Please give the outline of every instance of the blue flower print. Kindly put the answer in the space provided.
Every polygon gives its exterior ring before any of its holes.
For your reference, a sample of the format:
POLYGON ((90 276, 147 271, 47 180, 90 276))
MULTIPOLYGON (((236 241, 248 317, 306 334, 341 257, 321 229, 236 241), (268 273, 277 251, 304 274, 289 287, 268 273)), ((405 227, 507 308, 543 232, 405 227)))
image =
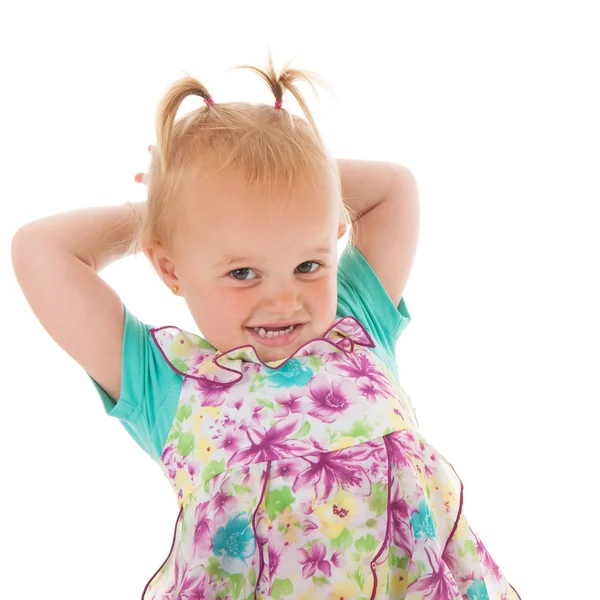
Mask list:
POLYGON ((283 388, 287 388, 295 386, 303 386, 309 383, 313 374, 313 370, 303 365, 299 359, 295 358, 282 365, 268 377, 268 384, 274 387, 283 388))
POLYGON ((487 587, 482 579, 475 578, 470 586, 467 591, 467 596, 469 600, 489 600, 489 596, 487 591, 487 587))
POLYGON ((213 553, 217 556, 223 556, 222 565, 224 570, 228 573, 241 573, 247 571, 247 566, 246 559, 250 558, 255 553, 256 545, 254 534, 250 525, 251 519, 249 513, 239 513, 229 520, 224 527, 220 527, 217 531, 213 539, 213 553))
POLYGON ((415 538, 420 538, 424 537, 429 538, 433 538, 437 537, 435 523, 434 523, 432 514, 428 505, 424 498, 421 498, 418 504, 418 512, 415 512, 411 518, 411 524, 413 528, 415 538))

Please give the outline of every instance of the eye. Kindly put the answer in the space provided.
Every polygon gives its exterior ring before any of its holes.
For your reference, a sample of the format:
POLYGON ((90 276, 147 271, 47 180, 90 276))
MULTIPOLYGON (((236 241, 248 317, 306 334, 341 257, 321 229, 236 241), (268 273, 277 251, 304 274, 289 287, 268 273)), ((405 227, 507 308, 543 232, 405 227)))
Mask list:
MULTIPOLYGON (((253 270, 249 268, 241 268, 229 272, 228 275, 234 279, 238 281, 249 281, 255 278, 246 279, 246 278, 236 276, 253 270)), ((314 261, 308 261, 301 264, 298 268, 300 269, 306 265, 316 265, 316 267, 322 266, 322 264, 314 261)), ((306 271, 299 270, 301 274, 310 274, 314 273, 317 269, 316 268, 312 270, 306 271)))
MULTIPOLYGON (((308 261, 298 266, 301 267, 304 265, 316 265, 317 267, 322 266, 320 263, 313 261, 308 261)), ((315 270, 306 272, 300 271, 304 274, 309 274, 315 271, 316 269, 315 270)))
MULTIPOLYGON (((245 268, 240 268, 242 269, 237 269, 230 272, 227 274, 230 275, 250 271, 253 269, 245 268)), ((235 280, 242 281, 248 281, 248 279, 239 278, 234 275, 233 277, 235 280)))

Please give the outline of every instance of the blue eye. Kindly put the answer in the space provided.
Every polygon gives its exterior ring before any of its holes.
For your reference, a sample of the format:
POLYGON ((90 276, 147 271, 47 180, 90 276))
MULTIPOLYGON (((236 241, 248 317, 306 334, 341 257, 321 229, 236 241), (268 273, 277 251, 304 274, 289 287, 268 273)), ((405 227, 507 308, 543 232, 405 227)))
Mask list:
MULTIPOLYGON (((229 272, 228 275, 237 281, 249 281, 254 278, 249 279, 241 278, 236 277, 235 274, 239 274, 244 272, 253 271, 249 268, 241 268, 229 272)), ((305 265, 316 265, 317 267, 322 266, 322 264, 314 261, 308 261, 303 263, 298 267, 302 267, 305 265)), ((317 269, 315 268, 314 270, 306 271, 299 271, 303 274, 309 274, 314 273, 317 269)))

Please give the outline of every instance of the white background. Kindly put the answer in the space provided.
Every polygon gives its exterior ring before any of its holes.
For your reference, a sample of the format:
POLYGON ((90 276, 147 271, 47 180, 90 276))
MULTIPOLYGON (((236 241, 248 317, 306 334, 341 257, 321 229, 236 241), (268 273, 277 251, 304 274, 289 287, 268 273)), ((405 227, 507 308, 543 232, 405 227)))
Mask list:
MULTIPOLYGON (((100 400, 84 372, 43 330, 20 293, 10 264, 10 240, 19 225, 51 213, 82 207, 144 200, 145 188, 133 182, 133 174, 147 168, 156 107, 163 90, 185 71, 205 82, 216 101, 274 101, 257 75, 226 69, 241 63, 261 64, 270 44, 277 65, 295 56, 295 66, 316 70, 333 84, 337 97, 322 93, 320 104, 305 90, 324 138, 335 156, 399 162, 412 170, 422 197, 419 249, 404 295, 412 320, 396 347, 401 383, 413 400, 424 436, 454 465, 465 486, 465 514, 496 562, 524 600, 591 597, 597 592, 598 508, 599 294, 600 37, 595 2, 470 1, 436 2, 214 2, 197 2, 7 3, 0 16, 2 217, 3 395, 1 424, 3 467, 1 526, 3 598, 39 596, 69 599, 139 599, 144 586, 169 553, 177 510, 175 497, 157 465, 133 441, 118 422, 104 415, 100 400)), ((138 317, 150 323, 195 328, 182 299, 171 296, 140 254, 110 266, 101 273, 138 317)))

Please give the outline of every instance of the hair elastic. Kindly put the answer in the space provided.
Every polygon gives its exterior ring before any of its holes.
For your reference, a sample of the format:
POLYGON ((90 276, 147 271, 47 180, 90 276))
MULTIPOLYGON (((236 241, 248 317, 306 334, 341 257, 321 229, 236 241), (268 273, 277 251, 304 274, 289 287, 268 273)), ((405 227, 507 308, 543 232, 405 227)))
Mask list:
POLYGON ((282 103, 283 103, 282 99, 278 100, 276 100, 275 104, 275 108, 280 109, 282 107, 282 103))
POLYGON ((214 105, 214 102, 211 96, 210 95, 205 98, 204 97, 204 102, 208 105, 214 105))

